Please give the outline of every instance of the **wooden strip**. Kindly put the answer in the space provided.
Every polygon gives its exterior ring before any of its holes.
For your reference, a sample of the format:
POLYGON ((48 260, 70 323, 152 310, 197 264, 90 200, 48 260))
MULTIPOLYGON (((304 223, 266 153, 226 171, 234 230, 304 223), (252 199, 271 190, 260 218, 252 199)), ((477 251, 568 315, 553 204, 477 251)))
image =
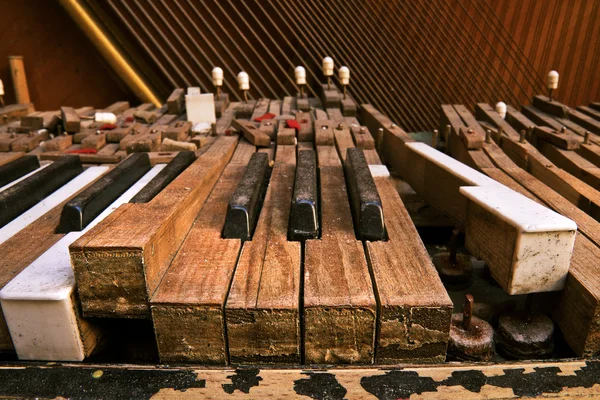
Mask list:
POLYGON ((100 131, 96 131, 96 133, 87 136, 81 140, 81 148, 86 149, 93 149, 98 150, 105 146, 107 142, 107 134, 100 131))
POLYGON ((51 139, 44 142, 44 146, 47 151, 63 151, 73 145, 73 135, 63 134, 51 139))
POLYGON ((254 121, 256 117, 257 118, 260 117, 267 113, 269 108, 270 99, 262 98, 257 101, 249 121, 254 121))
POLYGON ((333 121, 336 125, 344 121, 344 118, 340 109, 338 108, 327 108, 326 111, 328 115, 328 118, 333 121))
POLYGON ((273 363, 300 363, 300 321, 299 304, 301 272, 300 267, 300 243, 287 241, 287 236, 291 197, 294 180, 295 160, 294 146, 287 146, 293 149, 289 152, 278 151, 268 190, 255 234, 252 240, 244 243, 225 309, 229 344, 229 351, 232 363, 262 362, 273 363))
POLYGON ((358 148, 365 150, 371 150, 375 149, 375 143, 373 138, 367 127, 363 126, 354 126, 350 125, 350 129, 354 142, 358 148))
POLYGON ((11 151, 16 152, 22 151, 27 152, 31 151, 38 147, 41 142, 47 140, 49 137, 49 132, 46 130, 40 130, 35 132, 31 132, 28 134, 20 136, 16 140, 11 143, 11 151))
POLYGON ((572 174, 596 189, 596 190, 600 190, 600 169, 575 152, 573 151, 564 150, 550 144, 545 143, 540 146, 540 151, 554 163, 554 164, 572 174))
POLYGON ((163 138, 167 138, 176 141, 184 141, 189 135, 192 127, 192 123, 188 121, 176 121, 175 123, 165 129, 163 133, 163 138))
POLYGON ((246 139, 255 146, 269 147, 271 143, 271 138, 265 133, 260 130, 255 126, 253 122, 236 119, 232 121, 232 126, 236 129, 240 130, 243 134, 246 139))
POLYGON ((302 112, 298 112, 295 119, 299 122, 300 128, 297 133, 298 141, 314 141, 314 129, 313 121, 312 117, 310 113, 302 112))
POLYGON ((375 362, 385 364, 403 362, 427 362, 444 361, 449 334, 450 322, 453 306, 406 210, 390 178, 374 178, 382 200, 389 241, 367 242, 368 257, 377 289, 380 310, 379 315, 380 323, 375 362))
POLYGON ((296 109, 295 104, 294 97, 290 96, 286 96, 283 100, 281 108, 281 115, 290 115, 292 114, 292 110, 296 109))
POLYGON ((590 107, 584 106, 579 106, 575 109, 578 111, 591 117, 598 121, 600 121, 600 111, 594 109, 590 107))
POLYGON ((171 93, 167 100, 168 113, 171 114, 178 115, 183 113, 185 104, 185 90, 182 88, 177 88, 171 93))
POLYGON ((237 136, 222 136, 214 144, 149 203, 124 205, 127 211, 110 224, 101 223, 72 245, 70 249, 84 316, 97 316, 147 318, 149 314, 147 299, 155 290, 185 237, 209 193, 234 151, 238 140, 237 136))
POLYGON ((576 110, 569 109, 569 119, 575 122, 584 128, 600 136, 600 122, 576 110))
POLYGON ((315 134, 315 146, 333 146, 335 143, 333 128, 337 125, 334 121, 328 120, 318 120, 314 122, 315 134))
POLYGON ((568 115, 568 108, 559 102, 554 100, 542 95, 535 95, 533 99, 532 103, 534 107, 546 113, 562 118, 566 118, 568 115))
POLYGON ((178 362, 227 363, 227 358, 225 324, 223 311, 230 285, 236 266, 241 245, 240 239, 222 239, 221 234, 229 200, 242 177, 249 159, 245 151, 242 158, 236 158, 227 166, 182 245, 173 262, 151 299, 152 316, 158 344, 159 354, 162 362, 178 362))
POLYGON ((216 126, 216 135, 224 135, 229 127, 232 121, 235 117, 236 111, 240 104, 240 103, 236 102, 232 102, 222 114, 221 118, 217 121, 216 126))
POLYGON ((337 127, 333 129, 333 132, 335 140, 335 145, 337 149, 340 159, 345 163, 346 157, 347 149, 355 147, 350 131, 345 123, 340 123, 337 127))
POLYGON ((465 134, 460 135, 468 150, 475 150, 481 148, 482 145, 485 139, 485 133, 473 116, 467 109, 464 105, 453 105, 454 109, 458 115, 464 122, 465 126, 466 124, 465 134))
POLYGON ((535 127, 533 131, 534 139, 534 144, 538 147, 540 146, 542 141, 548 142, 562 149, 569 150, 575 150, 579 148, 581 140, 578 136, 568 132, 562 132, 556 131, 546 127, 535 127))

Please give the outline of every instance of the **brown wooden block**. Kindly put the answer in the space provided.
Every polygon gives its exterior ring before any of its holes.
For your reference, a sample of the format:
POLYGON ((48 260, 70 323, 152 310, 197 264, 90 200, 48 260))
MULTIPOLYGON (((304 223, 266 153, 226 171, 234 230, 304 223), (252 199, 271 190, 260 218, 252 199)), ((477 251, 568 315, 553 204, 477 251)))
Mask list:
POLYGON ((560 131, 563 125, 550 115, 543 112, 531 106, 523 106, 521 110, 523 115, 528 118, 534 123, 526 127, 521 129, 527 129, 531 126, 539 125, 540 126, 545 126, 551 128, 555 130, 560 131))
POLYGON ((292 110, 296 110, 297 108, 295 103, 296 99, 295 97, 289 96, 285 96, 283 100, 281 106, 281 115, 288 115, 292 113, 292 110))
POLYGON ((584 144, 582 143, 576 152, 596 166, 600 167, 600 147, 596 144, 590 143, 592 144, 584 144))
POLYGON ((97 132, 86 137, 81 141, 81 147, 85 149, 94 149, 98 150, 105 146, 107 142, 106 137, 107 135, 101 131, 97 131, 97 132))
MULTIPOLYGON (((362 243, 356 240, 352 223, 352 218, 346 190, 343 169, 338 159, 338 166, 320 166, 322 236, 320 240, 306 240, 304 293, 305 357, 306 363, 372 363, 374 358, 374 347, 377 306, 362 243)), ((319 146, 317 150, 334 146, 319 146)))
MULTIPOLYGON (((518 133, 522 130, 528 131, 526 130, 538 124, 520 112, 511 106, 509 104, 507 107, 507 113, 505 119, 518 133)), ((557 129, 561 129, 559 125, 557 129)))
POLYGON ((221 93, 220 99, 215 96, 215 114, 216 118, 221 118, 223 114, 226 110, 229 105, 229 95, 226 93, 221 93))
POLYGON ((255 100, 249 100, 248 102, 242 103, 237 103, 234 117, 238 119, 248 119, 252 117, 255 106, 258 102, 255 100))
POLYGON ((344 119, 344 118, 339 108, 327 108, 326 110, 328 117, 328 119, 332 121, 337 124, 342 123, 343 123, 344 119))
POLYGON ((343 123, 333 129, 333 132, 335 141, 335 145, 337 149, 340 159, 345 163, 347 149, 355 147, 350 131, 344 123, 343 123))
POLYGON ((224 307, 241 247, 241 241, 237 239, 222 239, 221 234, 226 215, 228 202, 242 177, 249 158, 245 157, 237 162, 233 160, 226 168, 201 211, 196 222, 185 239, 172 264, 151 299, 152 314, 161 362, 195 362, 224 364, 227 360, 224 307))
MULTIPOLYGON (((101 111, 114 113, 116 115, 120 114, 124 112, 131 107, 128 101, 119 101, 110 105, 101 111)), ((139 110, 142 111, 148 111, 145 109, 143 110, 139 110)))
POLYGON ((11 151, 11 149, 12 143, 24 136, 26 136, 24 134, 8 133, 0 133, 0 152, 7 152, 11 151))
POLYGON ((34 149, 39 146, 40 142, 47 140, 49 138, 49 134, 47 130, 42 130, 35 132, 31 132, 27 134, 20 137, 16 140, 11 143, 11 151, 21 151, 28 152, 34 149))
POLYGON ((168 125, 174 122, 178 117, 178 115, 174 114, 163 114, 165 115, 160 116, 157 120, 153 125, 153 127, 156 126, 168 125))
POLYGON ((181 88, 177 88, 170 94, 167 100, 167 106, 169 115, 170 114, 178 115, 183 113, 185 108, 185 89, 181 88))
POLYGON ((388 231, 389 241, 367 242, 368 257, 377 289, 380 305, 380 327, 375 362, 386 364, 402 362, 444 362, 449 335, 450 323, 453 306, 403 203, 392 181, 388 178, 375 178, 376 185, 382 201, 386 227, 388 231))
POLYGON ((296 119, 300 126, 297 136, 299 141, 314 141, 314 133, 312 116, 308 113, 302 112, 298 112, 296 115, 296 119))
POLYGON ((532 103, 534 107, 546 113, 562 118, 566 118, 568 115, 569 108, 559 102, 554 100, 550 100, 547 96, 537 95, 533 97, 533 101, 532 103))
POLYGON ((587 106, 577 106, 576 110, 591 117, 597 121, 600 121, 600 111, 587 106))
POLYGON ((589 116, 576 110, 569 109, 569 119, 573 121, 587 130, 595 134, 600 135, 600 121, 596 120, 589 116))
MULTIPOLYGON (((278 128, 277 137, 277 145, 295 145, 296 141, 296 133, 295 129, 291 128, 281 128, 281 124, 279 130, 278 128)), ((283 122, 283 123, 285 127, 285 122, 283 122)))
POLYGON ((276 137, 276 121, 271 119, 267 120, 261 120, 259 130, 263 132, 268 135, 271 140, 274 140, 276 137))
POLYGON ((112 143, 118 143, 126 136, 132 133, 134 129, 135 129, 141 125, 137 123, 135 123, 124 127, 118 128, 111 130, 106 131, 106 138, 107 142, 112 143))
POLYGON ((351 98, 341 99, 341 111, 343 116, 348 117, 353 117, 357 116, 358 113, 356 101, 355 103, 351 98))
POLYGON ((262 98, 255 102, 256 103, 251 116, 250 119, 251 121, 255 122, 255 118, 257 118, 261 117, 267 113, 269 109, 270 99, 262 98))
POLYGON ((361 148, 364 150, 371 150, 375 149, 375 142, 371 134, 366 126, 350 126, 350 130, 356 147, 361 148))
POLYGON ((75 111, 72 107, 61 107, 61 115, 64 131, 71 133, 76 133, 80 131, 81 127, 79 115, 75 111))
POLYGON ((340 108, 340 101, 341 97, 340 94, 333 84, 329 90, 327 84, 322 84, 322 97, 321 99, 325 108, 340 108))
POLYGON ((570 150, 574 150, 579 148, 581 141, 580 137, 571 133, 567 132, 563 133, 558 131, 553 130, 547 127, 534 127, 533 134, 535 138, 534 143, 539 147, 541 141, 545 141, 557 146, 563 149, 570 150))
POLYGON ((319 109, 314 109, 313 112, 315 121, 320 120, 328 120, 329 118, 327 112, 323 110, 319 109))
POLYGON ((147 204, 129 204, 122 206, 126 211, 110 224, 103 221, 69 247, 84 316, 135 318, 149 318, 148 293, 154 293, 213 187, 234 152, 238 140, 236 136, 228 137, 222 136, 211 147, 147 204))
POLYGON ((46 151, 63 151, 72 146, 73 142, 73 135, 64 134, 56 137, 50 140, 45 141, 44 144, 46 151))
POLYGON ((235 117, 236 111, 240 103, 233 102, 229 104, 226 110, 218 120, 216 124, 216 134, 221 135, 225 134, 227 130, 230 126, 231 122, 235 117))
POLYGON ((314 122, 315 128, 315 145, 318 146, 320 145, 325 146, 331 146, 335 145, 335 141, 333 131, 335 125, 334 121, 328 120, 318 120, 314 122))
POLYGON ((310 111, 310 106, 309 101, 307 97, 303 98, 296 97, 296 108, 300 111, 306 112, 310 111))
POLYGON ((300 315, 299 308, 300 286, 300 243, 287 241, 287 234, 295 166, 295 146, 279 146, 277 153, 277 158, 258 223, 252 240, 244 243, 227 302, 226 311, 230 358, 233 363, 263 362, 272 363, 300 363, 300 315), (287 152, 282 148, 291 148, 287 152))
POLYGON ((561 149, 545 142, 540 148, 540 151, 557 166, 561 168, 595 188, 596 190, 600 190, 600 169, 575 152, 561 149))
POLYGON ((189 136, 192 125, 192 123, 188 121, 178 121, 173 124, 165 129, 163 133, 163 138, 168 138, 172 140, 179 141, 183 141, 189 136))
POLYGON ((236 119, 232 121, 232 126, 236 129, 240 130, 246 139, 255 146, 269 147, 271 143, 271 139, 268 135, 257 128, 253 122, 236 119))
POLYGON ((138 137, 132 140, 126 145, 126 149, 127 153, 140 152, 155 152, 161 150, 161 146, 163 129, 167 128, 164 126, 156 126, 148 130, 145 134, 137 135, 138 137))

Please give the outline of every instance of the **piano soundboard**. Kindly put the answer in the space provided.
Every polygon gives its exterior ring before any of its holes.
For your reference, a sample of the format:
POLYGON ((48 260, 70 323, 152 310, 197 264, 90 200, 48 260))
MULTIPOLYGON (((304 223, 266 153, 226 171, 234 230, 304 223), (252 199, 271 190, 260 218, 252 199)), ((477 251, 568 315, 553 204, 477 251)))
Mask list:
MULTIPOLYGON (((193 89, 176 89, 163 107, 118 102, 103 109, 62 107, 59 111, 35 112, 18 104, 0 108, 0 349, 6 361, 84 362, 85 368, 113 368, 114 363, 132 362, 213 366, 269 366, 266 370, 237 368, 234 378, 214 375, 214 383, 233 379, 232 394, 244 378, 253 389, 263 377, 299 394, 316 390, 366 391, 382 399, 440 390, 441 386, 479 393, 483 387, 512 388, 511 395, 533 395, 531 391, 500 382, 493 368, 500 368, 506 375, 529 368, 555 374, 558 389, 545 381, 534 394, 567 393, 575 380, 562 382, 560 368, 585 381, 588 389, 599 380, 593 358, 600 350, 600 264, 600 103, 573 109, 541 94, 520 111, 506 104, 441 105, 439 129, 409 134, 370 104, 357 104, 348 91, 349 71, 340 69, 341 91, 329 82, 317 88, 321 98, 308 97, 302 90, 296 97, 249 99, 247 74, 238 76, 245 101, 233 102, 220 90, 218 70, 213 71, 217 90, 206 103, 193 89), (449 381, 459 369, 481 377, 480 387, 449 381), (404 388, 394 373, 422 380, 404 388), (200 114, 214 115, 214 121, 196 122, 200 114), (425 385, 423 373, 441 376, 425 385), (377 385, 388 385, 391 391, 377 394, 377 385), (351 365, 364 369, 323 369, 351 365)), ((303 68, 295 70, 297 82, 302 87, 303 68)), ((214 374, 197 368, 200 377, 214 374)), ((508 393, 490 391, 491 397, 508 393)), ((187 375, 187 366, 176 371, 187 375)))

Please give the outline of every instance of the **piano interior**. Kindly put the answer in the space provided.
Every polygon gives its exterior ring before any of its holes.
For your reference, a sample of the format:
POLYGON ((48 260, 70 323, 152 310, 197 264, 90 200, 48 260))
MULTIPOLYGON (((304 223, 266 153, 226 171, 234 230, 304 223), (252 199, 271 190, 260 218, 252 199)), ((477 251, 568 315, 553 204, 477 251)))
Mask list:
MULTIPOLYGON (((390 398, 427 397, 598 396, 600 341, 600 110, 597 69, 589 67, 600 53, 600 41, 591 21, 579 35, 595 54, 568 54, 574 68, 548 72, 506 28, 480 29, 486 20, 504 26, 510 18, 493 5, 464 0, 439 2, 439 25, 427 36, 419 24, 433 15, 433 4, 418 2, 220 2, 106 2, 63 0, 57 6, 117 74, 110 77, 124 85, 104 108, 81 105, 107 97, 82 90, 74 102, 64 102, 37 92, 36 64, 21 56, 9 56, 10 78, 0 82, 0 377, 0 397, 147 398, 156 394, 166 398, 235 396, 253 398, 390 398), (452 48, 465 53, 439 71, 429 61, 448 57, 452 48), (456 20, 460 15, 471 17, 463 32, 456 20), (407 29, 403 37, 394 22, 394 14, 407 29), (274 21, 289 16, 283 33, 274 21), (311 31, 309 22, 321 15, 323 20, 311 31), (503 62, 499 52, 515 47, 503 62), (418 36, 425 47, 415 49, 418 36), (51 111, 36 109, 38 101, 51 111), (181 55, 181 45, 193 56, 181 55), (341 24, 348 17, 356 25, 341 24)), ((538 17, 528 36, 538 41, 541 29, 555 19, 538 17)), ((587 22, 600 8, 582 2, 578 15, 587 22)), ((561 11, 563 4, 546 0, 537 12, 561 11)))

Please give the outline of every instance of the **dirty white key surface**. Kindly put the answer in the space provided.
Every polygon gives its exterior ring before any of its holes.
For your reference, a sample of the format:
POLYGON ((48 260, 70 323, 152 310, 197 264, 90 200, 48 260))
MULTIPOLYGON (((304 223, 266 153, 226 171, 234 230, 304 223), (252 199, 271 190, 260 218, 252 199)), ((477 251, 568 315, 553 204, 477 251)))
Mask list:
POLYGON ((71 267, 68 246, 88 231, 121 205, 127 202, 167 165, 161 164, 154 167, 132 186, 96 218, 82 231, 69 233, 27 267, 0 291, 0 302, 19 360, 30 360, 81 361, 85 356, 81 327, 77 318, 72 294, 75 288, 75 278, 71 267))
POLYGON ((49 211, 68 198, 69 198, 106 172, 110 168, 105 166, 97 166, 88 168, 82 173, 77 176, 17 218, 12 221, 0 229, 0 245, 49 211))

